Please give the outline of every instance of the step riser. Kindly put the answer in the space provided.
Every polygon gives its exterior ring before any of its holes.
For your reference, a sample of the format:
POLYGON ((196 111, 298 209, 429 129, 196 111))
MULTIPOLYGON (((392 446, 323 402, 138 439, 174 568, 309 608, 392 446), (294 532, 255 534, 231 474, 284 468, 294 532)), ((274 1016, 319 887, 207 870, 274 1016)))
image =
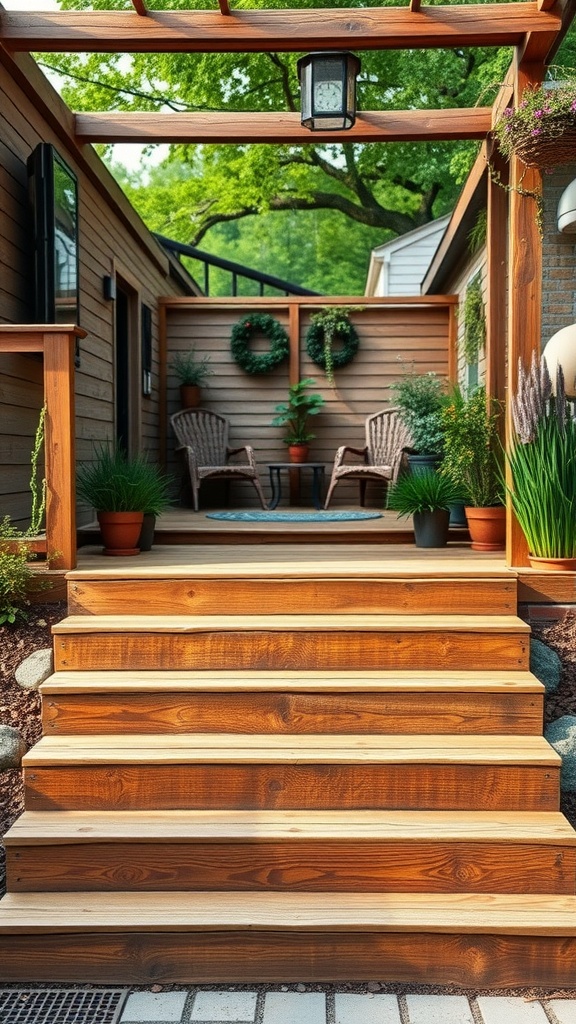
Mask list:
POLYGON ((227 765, 217 764, 116 765, 108 763, 104 766, 29 767, 25 770, 26 806, 29 810, 249 809, 350 809, 559 810, 559 768, 550 766, 463 764, 387 764, 317 765, 293 763, 289 765, 265 764, 227 765))
POLYGON ((8 887, 12 892, 73 891, 251 891, 479 893, 527 893, 574 894, 576 878, 576 850, 575 846, 499 843, 418 841, 414 842, 303 841, 275 842, 170 843, 159 836, 157 842, 142 844, 131 842, 9 846, 6 851, 8 887))
POLYGON ((427 693, 369 694, 365 693, 321 695, 294 693, 173 692, 117 694, 103 689, 101 694, 49 694, 42 699, 44 734, 189 733, 193 732, 270 733, 401 733, 542 735, 543 696, 519 693, 468 693, 463 682, 463 692, 436 693, 432 683, 427 693))
POLYGON ((312 608, 315 614, 340 614, 387 613, 426 614, 433 610, 435 614, 516 615, 516 581, 500 579, 373 579, 192 579, 146 580, 144 587, 141 580, 93 580, 71 581, 68 585, 69 614, 113 615, 125 614, 128 607, 138 608, 138 615, 219 615, 225 607, 227 614, 296 614, 312 608))
POLYGON ((169 633, 122 633, 56 634, 54 640, 55 670, 129 670, 164 669, 233 670, 256 669, 277 670, 400 669, 529 670, 529 646, 527 634, 505 632, 485 635, 477 631, 426 631, 409 632, 361 631, 279 631, 274 632, 254 631, 173 634, 169 633))
POLYGON ((574 988, 575 938, 459 934, 456 928, 454 933, 383 932, 313 933, 272 928, 260 933, 240 930, 205 932, 198 938, 181 931, 166 932, 62 934, 0 935, 0 981, 14 984, 34 977, 35 982, 73 982, 99 984, 202 984, 367 981, 380 977, 395 983, 453 985, 473 989, 511 987, 574 988))

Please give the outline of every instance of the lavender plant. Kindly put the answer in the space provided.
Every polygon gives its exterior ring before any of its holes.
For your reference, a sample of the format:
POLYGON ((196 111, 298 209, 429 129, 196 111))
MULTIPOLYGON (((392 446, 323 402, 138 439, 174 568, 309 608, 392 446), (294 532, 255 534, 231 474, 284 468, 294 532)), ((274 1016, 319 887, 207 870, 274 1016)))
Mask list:
POLYGON ((512 401, 512 415, 515 437, 507 458, 511 473, 512 485, 509 489, 513 508, 527 541, 530 553, 535 557, 576 558, 576 422, 573 408, 566 396, 564 379, 561 367, 557 369, 554 389, 544 358, 538 362, 534 352, 529 372, 519 362, 517 394, 512 401))

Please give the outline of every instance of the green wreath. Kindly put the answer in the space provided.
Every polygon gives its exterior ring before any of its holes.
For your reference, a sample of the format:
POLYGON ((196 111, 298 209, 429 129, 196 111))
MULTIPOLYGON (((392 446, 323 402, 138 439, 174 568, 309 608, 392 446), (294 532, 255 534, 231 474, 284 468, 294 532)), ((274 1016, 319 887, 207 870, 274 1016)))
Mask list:
POLYGON ((233 326, 231 337, 231 349, 233 357, 240 367, 248 374, 263 374, 269 372, 281 363, 288 357, 290 348, 288 335, 280 323, 274 318, 268 314, 256 314, 245 316, 233 326), (267 337, 271 344, 270 352, 256 354, 250 350, 250 343, 255 334, 261 334, 267 337))
POLYGON ((357 353, 359 348, 359 337, 353 324, 348 320, 340 323, 330 340, 329 355, 327 351, 326 327, 320 322, 312 322, 306 336, 306 349, 311 360, 331 377, 333 370, 339 369, 349 364, 357 353), (334 350, 331 344, 337 339, 343 344, 340 349, 334 350))

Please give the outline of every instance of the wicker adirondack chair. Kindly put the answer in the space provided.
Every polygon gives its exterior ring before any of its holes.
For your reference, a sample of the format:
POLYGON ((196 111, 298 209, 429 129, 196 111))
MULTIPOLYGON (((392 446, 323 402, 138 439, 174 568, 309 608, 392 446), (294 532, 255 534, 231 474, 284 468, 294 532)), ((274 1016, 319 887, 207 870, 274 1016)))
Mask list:
POLYGON ((177 451, 181 451, 185 457, 192 491, 194 510, 199 511, 199 491, 202 481, 208 478, 239 479, 247 479, 255 486, 263 509, 267 508, 266 502, 258 475, 258 470, 253 448, 248 445, 233 449, 228 447, 229 424, 227 419, 215 413, 200 409, 185 409, 171 416, 171 424, 179 444, 177 451), (230 457, 244 453, 246 461, 240 462, 229 462, 230 457))
POLYGON ((324 507, 327 509, 336 486, 343 479, 358 479, 360 491, 360 506, 364 506, 367 480, 377 480, 384 484, 385 495, 389 484, 396 481, 401 467, 403 452, 410 446, 411 440, 408 430, 399 418, 397 410, 393 408, 380 411, 367 418, 365 426, 366 446, 362 449, 345 446, 340 447, 336 454, 331 478, 324 507), (349 462, 348 456, 354 456, 357 461, 349 462))

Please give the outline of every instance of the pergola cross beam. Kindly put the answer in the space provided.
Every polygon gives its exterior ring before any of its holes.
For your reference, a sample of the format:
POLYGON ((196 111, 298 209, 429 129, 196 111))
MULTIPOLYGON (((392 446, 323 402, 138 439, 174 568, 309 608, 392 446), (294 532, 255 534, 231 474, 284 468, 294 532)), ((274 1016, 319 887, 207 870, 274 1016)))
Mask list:
POLYGON ((192 10, 182 11, 146 11, 146 17, 127 11, 0 12, 0 44, 9 51, 78 52, 297 52, 353 48, 357 50, 519 45, 528 38, 535 41, 542 35, 545 47, 562 26, 558 10, 538 10, 538 3, 521 1, 516 3, 492 3, 472 5, 380 8, 275 10, 232 10, 225 19, 219 11, 192 10))

